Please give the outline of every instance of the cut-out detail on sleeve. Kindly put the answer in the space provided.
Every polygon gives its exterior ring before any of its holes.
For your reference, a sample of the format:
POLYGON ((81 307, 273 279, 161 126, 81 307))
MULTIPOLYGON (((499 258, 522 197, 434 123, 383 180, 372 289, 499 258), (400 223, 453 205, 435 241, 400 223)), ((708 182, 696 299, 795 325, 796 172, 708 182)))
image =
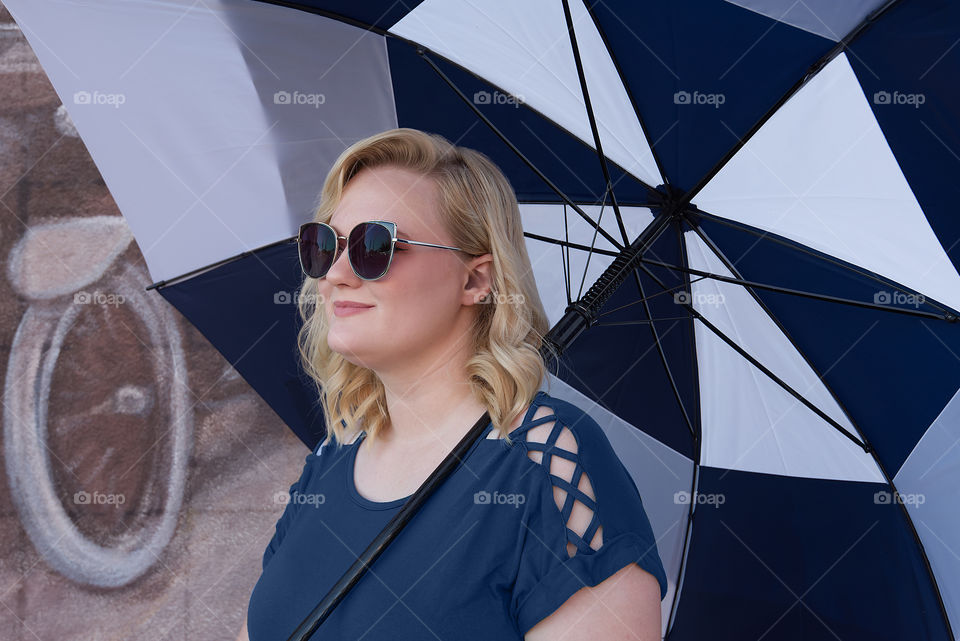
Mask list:
POLYGON ((600 549, 603 543, 602 526, 599 521, 596 502, 591 482, 579 460, 579 445, 572 430, 560 422, 552 409, 541 405, 530 420, 531 427, 524 433, 529 459, 545 467, 553 487, 554 498, 566 527, 568 556, 572 557, 578 552, 590 553, 600 549))

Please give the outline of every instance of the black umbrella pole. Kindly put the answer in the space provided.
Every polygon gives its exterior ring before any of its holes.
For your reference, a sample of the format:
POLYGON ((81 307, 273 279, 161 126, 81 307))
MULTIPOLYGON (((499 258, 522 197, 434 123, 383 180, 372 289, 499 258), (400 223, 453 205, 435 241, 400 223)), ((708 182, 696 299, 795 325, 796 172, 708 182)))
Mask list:
POLYGON ((441 463, 388 523, 325 596, 289 637, 287 641, 306 641, 337 606, 416 513, 427 499, 459 465, 469 450, 482 434, 490 420, 489 413, 485 412, 449 455, 441 463))
POLYGON ((572 302, 565 310, 565 314, 546 336, 546 340, 554 349, 557 355, 561 354, 576 338, 584 330, 593 325, 601 307, 639 264, 641 257, 668 225, 674 216, 669 209, 661 209, 654 219, 632 243, 617 255, 614 260, 580 300, 572 302))

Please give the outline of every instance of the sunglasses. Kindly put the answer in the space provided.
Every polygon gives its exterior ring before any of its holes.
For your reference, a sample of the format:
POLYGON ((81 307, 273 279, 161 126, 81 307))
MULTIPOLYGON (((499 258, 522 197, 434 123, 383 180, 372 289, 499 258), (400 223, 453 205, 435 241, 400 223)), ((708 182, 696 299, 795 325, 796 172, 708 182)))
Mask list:
POLYGON ((397 238, 397 223, 386 221, 369 221, 357 224, 350 232, 348 237, 339 236, 331 226, 325 223, 311 222, 301 225, 297 239, 301 269, 305 275, 315 279, 323 278, 339 256, 342 249, 341 240, 346 241, 348 260, 355 274, 363 280, 372 281, 382 278, 387 272, 392 262, 396 243, 401 243, 459 251, 464 251, 455 247, 397 238))

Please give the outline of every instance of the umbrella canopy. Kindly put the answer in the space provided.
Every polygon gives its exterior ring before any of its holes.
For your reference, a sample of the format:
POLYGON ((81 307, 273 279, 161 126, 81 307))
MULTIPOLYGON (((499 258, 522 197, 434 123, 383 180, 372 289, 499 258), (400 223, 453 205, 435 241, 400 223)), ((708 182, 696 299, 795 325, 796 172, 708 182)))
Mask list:
POLYGON ((564 354, 550 391, 584 408, 602 425, 641 491, 670 583, 662 618, 666 638, 955 639, 960 626, 960 323, 960 218, 953 212, 960 161, 960 6, 932 0, 793 3, 785 0, 593 1, 255 2, 248 0, 106 0, 92 6, 63 1, 5 1, 32 45, 131 228, 161 294, 197 326, 309 447, 323 438, 323 425, 310 384, 297 368, 295 295, 302 279, 291 238, 307 219, 328 168, 347 144, 396 125, 425 129, 484 152, 503 168, 517 192, 537 284, 564 354))

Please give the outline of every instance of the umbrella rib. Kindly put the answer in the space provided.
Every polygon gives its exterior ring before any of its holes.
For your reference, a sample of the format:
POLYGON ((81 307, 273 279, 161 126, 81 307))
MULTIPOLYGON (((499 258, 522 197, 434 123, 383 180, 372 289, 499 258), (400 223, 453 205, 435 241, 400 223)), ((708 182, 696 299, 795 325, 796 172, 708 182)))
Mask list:
MULTIPOLYGON (((690 313, 706 327, 779 386, 862 449, 867 453, 872 453, 872 447, 862 441, 798 392, 742 348, 722 331, 708 320, 694 308, 692 304, 678 301, 682 305, 687 308, 690 313)), ((663 288, 666 286, 645 265, 638 266, 649 276, 663 288)))
POLYGON ((571 271, 570 266, 569 243, 568 220, 567 207, 565 203, 563 206, 564 220, 564 228, 566 244, 561 245, 561 257, 564 261, 564 280, 567 304, 568 305, 572 302, 570 292, 570 275, 571 271))
POLYGON ((635 117, 646 140, 662 181, 667 182, 667 175, 653 141, 641 116, 639 106, 629 84, 626 80, 622 69, 611 47, 605 32, 590 3, 584 0, 583 4, 588 14, 589 14, 619 77, 623 87, 634 111, 635 117))
MULTIPOLYGON (((610 176, 606 157, 604 153, 587 84, 568 0, 562 1, 571 47, 573 53, 584 103, 586 109, 597 154, 606 183, 606 190, 604 194, 604 205, 606 200, 606 195, 609 194, 617 223, 625 244, 629 242, 623 222, 622 216, 610 176)), ((582 296, 583 287, 596 239, 596 232, 591 243, 591 252, 588 256, 586 265, 582 276, 578 299, 582 296)), ((613 62, 621 81, 626 91, 626 84, 623 79, 622 72, 609 49, 609 43, 603 37, 604 45, 613 62)), ((634 278, 642 296, 642 286, 638 273, 633 269, 634 278)), ((589 7, 585 7, 587 11, 599 32, 599 26, 589 7)), ((639 114, 631 93, 630 99, 639 122, 639 114)), ((663 172, 658 159, 654 157, 662 178, 663 172)), ((603 212, 603 205, 598 220, 598 226, 603 212)))
POLYGON ((731 147, 718 161, 680 200, 681 208, 689 203, 740 150, 786 102, 841 53, 845 51, 852 42, 872 26, 880 16, 902 0, 888 0, 885 4, 870 13, 841 40, 825 54, 808 68, 804 76, 794 83, 748 131, 734 143, 731 147))
POLYGON ((653 324, 657 322, 664 321, 685 320, 689 318, 688 316, 680 316, 678 317, 661 317, 643 320, 620 321, 600 322, 596 323, 594 326, 602 327, 621 326, 648 325, 654 326, 653 324))
MULTIPOLYGON (((587 257, 583 272, 581 276, 581 281, 577 298, 580 299, 582 295, 587 273, 589 269, 590 260, 594 252, 593 251, 596 242, 597 234, 595 230, 591 241, 590 250, 587 257)), ((601 223, 605 205, 605 201, 601 206, 597 221, 599 227, 601 223)))
MULTIPOLYGON (((683 546, 675 589, 668 618, 666 635, 669 636, 673 626, 678 602, 683 590, 683 585, 689 557, 689 549, 694 522, 696 501, 691 500, 688 507, 687 526, 685 530, 683 546)), ((695 327, 691 318, 689 337, 690 344, 689 348, 691 381, 694 391, 692 401, 695 406, 696 416, 699 420, 701 416, 700 406, 701 390, 695 327)), ((694 425, 696 431, 693 436, 693 472, 691 482, 691 497, 696 496, 699 488, 701 466, 702 426, 699 422, 694 425)), ((682 225, 678 223, 676 231, 677 250, 684 265, 689 263, 682 225)), ((687 288, 692 280, 688 277, 680 273, 681 285, 687 288)), ((639 270, 635 269, 636 280, 640 281, 639 270)))
POLYGON ((241 253, 222 259, 207 265, 170 278, 161 280, 151 284, 145 288, 145 291, 169 286, 202 273, 255 254, 259 252, 279 245, 292 244, 297 242, 297 236, 292 237, 272 242, 254 249, 241 252, 241 253))
MULTIPOLYGON (((660 292, 620 306, 601 313, 597 314, 597 318, 609 315, 613 313, 633 306, 641 303, 646 300, 669 293, 673 290, 683 288, 694 282, 698 282, 705 279, 705 276, 694 280, 690 280, 689 283, 685 282, 675 286, 665 289, 660 292)), ((639 281, 639 276, 636 277, 639 281)))
MULTIPOLYGON (((776 325, 778 329, 801 357, 804 362, 817 377, 856 431, 858 435, 864 442, 868 444, 868 438, 830 386, 824 379, 825 375, 813 363, 795 341, 788 331, 760 297, 747 285, 746 290, 771 321, 776 325)), ((693 227, 694 231, 731 273, 738 277, 742 276, 734 264, 729 260, 712 239, 700 227, 693 227)), ((884 470, 874 450, 873 457, 879 469, 884 470)))
POLYGON ((594 248, 584 245, 569 241, 562 240, 540 235, 533 232, 523 232, 523 235, 529 238, 566 247, 599 254, 614 257, 620 254, 614 251, 594 248))
POLYGON ((648 319, 644 321, 617 323, 598 323, 598 325, 615 324, 648 324, 663 366, 679 407, 692 438, 697 441, 698 437, 692 421, 681 396, 665 353, 655 321, 674 320, 688 320, 689 316, 653 319, 646 294, 636 270, 633 271, 637 276, 637 284, 644 309, 648 319))
POLYGON ((581 216, 586 222, 592 226, 612 244, 619 249, 624 249, 624 245, 603 229, 573 201, 520 151, 490 119, 485 116, 479 109, 439 67, 426 53, 424 48, 418 47, 417 52, 431 67, 439 76, 460 98, 468 108, 490 128, 492 132, 506 144, 514 154, 569 206, 581 216))
POLYGON ((699 276, 728 283, 741 285, 748 288, 752 287, 786 294, 869 309, 876 311, 883 311, 952 322, 959 320, 956 316, 938 314, 931 312, 894 307, 811 292, 767 284, 711 273, 696 269, 662 262, 641 257, 639 260, 644 263, 699 276))
MULTIPOLYGON (((602 146, 596 119, 587 85, 568 0, 562 0, 567 29, 580 83, 581 91, 597 153, 606 186, 604 197, 604 203, 606 199, 606 194, 610 195, 612 204, 624 245, 628 244, 629 240, 625 229, 617 200, 614 192, 607 162, 602 146)), ((586 270, 583 275, 585 280, 586 270)))
MULTIPOLYGON (((687 527, 684 534, 684 542, 674 595, 672 601, 667 623, 667 637, 672 631, 679 599, 683 591, 683 585, 689 557, 689 549, 694 521, 696 501, 691 500, 688 507, 687 527)), ((689 348, 691 383, 694 389, 692 401, 695 407, 695 417, 701 420, 701 389, 695 327, 691 318, 689 335, 689 348)), ((698 495, 701 468, 702 426, 699 421, 695 426, 697 430, 693 439, 693 472, 691 482, 691 497, 698 495)), ((677 250, 682 263, 688 264, 689 260, 683 227, 678 222, 676 232, 677 250)), ((681 286, 689 286, 691 279, 680 273, 681 286)), ((640 278, 638 270, 634 270, 638 282, 640 278)))
MULTIPOLYGON (((814 251, 799 243, 789 241, 772 232, 764 232, 734 220, 713 215, 698 209, 694 215, 708 218, 712 221, 743 231, 762 239, 777 243, 786 247, 863 277, 907 295, 919 294, 919 292, 909 291, 902 285, 862 268, 814 251)), ((932 318, 954 322, 957 318, 957 313, 948 307, 924 296, 924 302, 942 311, 942 316, 930 314, 932 318)), ((698 230, 699 226, 693 221, 687 220, 693 229, 698 230)), ((899 310, 906 313, 910 310, 899 310)))

